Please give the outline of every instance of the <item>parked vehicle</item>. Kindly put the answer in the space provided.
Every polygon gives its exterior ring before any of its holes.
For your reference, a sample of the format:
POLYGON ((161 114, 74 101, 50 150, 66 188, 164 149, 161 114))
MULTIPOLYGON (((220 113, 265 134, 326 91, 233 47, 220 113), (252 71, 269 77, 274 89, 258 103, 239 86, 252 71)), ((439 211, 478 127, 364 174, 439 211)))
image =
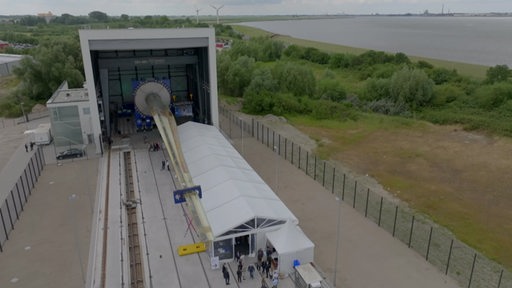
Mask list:
POLYGON ((66 150, 59 153, 56 157, 59 160, 67 159, 72 158, 76 158, 83 157, 84 155, 84 151, 80 149, 72 148, 67 150, 66 150))

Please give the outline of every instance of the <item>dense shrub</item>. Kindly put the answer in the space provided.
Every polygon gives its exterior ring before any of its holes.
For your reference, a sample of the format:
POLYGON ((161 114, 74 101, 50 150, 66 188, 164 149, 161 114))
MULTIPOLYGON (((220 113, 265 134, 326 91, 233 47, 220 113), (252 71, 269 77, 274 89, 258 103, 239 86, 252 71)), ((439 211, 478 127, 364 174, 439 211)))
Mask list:
POLYGON ((375 100, 379 100, 383 99, 390 98, 390 79, 379 79, 371 78, 366 81, 364 89, 362 95, 363 100, 373 101, 375 100))
POLYGON ((407 104, 413 111, 427 104, 432 100, 434 83, 422 70, 405 67, 403 69, 397 72, 391 77, 390 84, 390 97, 396 102, 402 102, 407 104))
POLYGON ((346 97, 346 92, 343 87, 337 80, 325 78, 319 81, 318 81, 316 97, 320 99, 333 101, 334 102, 342 102, 346 97))
POLYGON ((507 65, 497 65, 489 68, 486 73, 486 81, 491 84, 493 83, 507 81, 510 77, 512 74, 512 72, 507 65))
POLYGON ((337 53, 332 55, 331 56, 329 62, 329 67, 334 69, 339 68, 347 68, 351 67, 352 59, 356 57, 355 55, 345 54, 341 53, 337 53))
POLYGON ((297 63, 293 62, 279 62, 274 66, 273 73, 274 79, 276 79, 281 91, 285 93, 289 92, 296 96, 307 96, 312 97, 316 90, 316 80, 314 76, 313 72, 310 66, 305 65, 301 65, 297 63))
POLYGON ((283 55, 291 59, 303 59, 304 57, 304 48, 294 44, 293 44, 286 47, 283 52, 283 55))
POLYGON ((444 68, 437 67, 432 69, 428 70, 428 74, 429 76, 434 82, 437 85, 443 84, 448 82, 452 82, 456 81, 459 77, 459 76, 456 70, 451 70, 444 68))
POLYGON ((463 99, 466 95, 463 90, 456 86, 449 84, 445 84, 443 85, 435 86, 434 91, 434 95, 431 103, 435 107, 441 107, 458 99, 463 99))
POLYGON ((315 48, 309 47, 304 50, 303 57, 303 59, 314 63, 321 64, 326 64, 328 63, 330 58, 329 54, 321 51, 315 48))
POLYGON ((483 86, 477 89, 474 94, 474 98, 476 102, 478 108, 489 110, 497 108, 509 100, 512 100, 512 83, 495 83, 497 84, 483 86))

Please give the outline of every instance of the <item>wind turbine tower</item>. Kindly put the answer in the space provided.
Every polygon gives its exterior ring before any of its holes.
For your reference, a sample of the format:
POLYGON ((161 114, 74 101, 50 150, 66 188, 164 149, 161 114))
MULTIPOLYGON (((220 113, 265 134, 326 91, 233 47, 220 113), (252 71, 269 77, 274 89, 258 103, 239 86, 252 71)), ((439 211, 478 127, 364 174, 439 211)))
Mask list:
POLYGON ((219 21, 219 10, 223 8, 224 6, 225 5, 221 5, 220 7, 213 6, 215 5, 209 5, 216 10, 217 24, 221 23, 219 21))
POLYGON ((196 14, 196 24, 200 23, 199 22, 199 11, 202 9, 199 9, 196 7, 195 6, 196 10, 195 8, 196 14))

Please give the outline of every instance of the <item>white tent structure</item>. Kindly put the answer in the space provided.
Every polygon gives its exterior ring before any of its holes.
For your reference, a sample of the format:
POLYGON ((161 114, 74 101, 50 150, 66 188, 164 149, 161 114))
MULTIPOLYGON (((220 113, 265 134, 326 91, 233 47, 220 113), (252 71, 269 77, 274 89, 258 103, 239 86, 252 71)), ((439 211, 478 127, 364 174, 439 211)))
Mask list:
POLYGON ((277 196, 226 139, 216 127, 193 122, 187 122, 178 127, 179 135, 183 153, 194 183, 201 186, 203 193, 202 203, 210 224, 215 239, 210 248, 212 258, 217 256, 221 260, 230 260, 234 258, 236 248, 242 239, 247 248, 242 253, 252 255, 260 248, 265 248, 266 240, 265 233, 279 229, 287 222, 297 224, 298 220, 277 196))
POLYGON ((293 271, 294 263, 297 259, 299 263, 309 263, 314 261, 314 244, 295 223, 287 222, 281 229, 267 233, 266 236, 269 242, 276 250, 278 257, 278 269, 280 273, 287 274, 293 271))

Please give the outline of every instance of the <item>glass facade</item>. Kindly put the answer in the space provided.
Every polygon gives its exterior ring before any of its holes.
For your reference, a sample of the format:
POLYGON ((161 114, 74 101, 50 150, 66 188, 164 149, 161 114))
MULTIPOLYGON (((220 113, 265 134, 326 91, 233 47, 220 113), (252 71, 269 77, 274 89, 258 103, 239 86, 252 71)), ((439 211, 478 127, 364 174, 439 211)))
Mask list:
POLYGON ((55 145, 58 146, 66 146, 79 145, 84 144, 83 142, 82 131, 80 123, 79 111, 77 106, 68 106, 64 107, 58 107, 50 108, 52 127, 52 132, 54 137, 55 145))

